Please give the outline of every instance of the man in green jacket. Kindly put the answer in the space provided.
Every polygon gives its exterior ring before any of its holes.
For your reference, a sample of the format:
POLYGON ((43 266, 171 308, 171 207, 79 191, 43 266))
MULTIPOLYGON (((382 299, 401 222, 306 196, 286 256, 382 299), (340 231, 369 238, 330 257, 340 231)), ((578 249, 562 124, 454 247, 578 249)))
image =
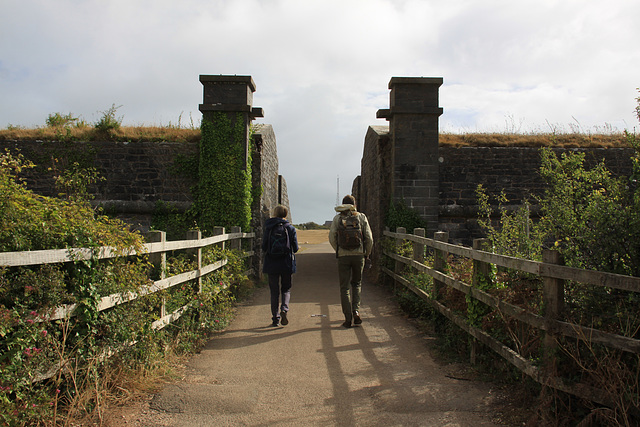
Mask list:
POLYGON ((338 213, 333 220, 329 235, 330 243, 336 252, 338 267, 342 310, 346 319, 342 325, 346 328, 351 328, 353 323, 357 325, 363 323, 359 314, 361 295, 362 274, 366 259, 370 254, 373 247, 373 236, 366 215, 356 211, 355 197, 348 195, 343 198, 341 205, 334 208, 338 213))

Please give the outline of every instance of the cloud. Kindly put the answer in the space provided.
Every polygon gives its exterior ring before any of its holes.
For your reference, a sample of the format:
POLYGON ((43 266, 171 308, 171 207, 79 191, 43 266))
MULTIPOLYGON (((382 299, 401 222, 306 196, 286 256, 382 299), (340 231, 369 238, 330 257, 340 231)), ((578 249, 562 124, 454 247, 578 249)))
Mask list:
POLYGON ((91 122, 114 103, 127 124, 199 123, 202 87, 197 78, 201 74, 252 75, 257 86, 253 104, 265 108, 265 117, 260 122, 272 124, 276 134, 282 175, 287 179, 295 222, 322 222, 331 217, 336 195, 336 177, 340 176, 341 196, 347 193, 359 171, 364 136, 369 125, 387 124, 375 118, 376 110, 389 107, 388 81, 394 76, 444 77, 439 100, 445 111, 439 122, 442 130, 460 132, 469 131, 542 130, 571 123, 587 130, 607 124, 622 129, 639 125, 633 113, 639 85, 640 52, 637 48, 640 30, 635 21, 640 14, 640 3, 628 1, 601 3, 572 0, 507 1, 363 0, 187 0, 176 2, 167 0, 7 1, 0 19, 0 125, 44 125, 48 113, 71 112, 91 122))

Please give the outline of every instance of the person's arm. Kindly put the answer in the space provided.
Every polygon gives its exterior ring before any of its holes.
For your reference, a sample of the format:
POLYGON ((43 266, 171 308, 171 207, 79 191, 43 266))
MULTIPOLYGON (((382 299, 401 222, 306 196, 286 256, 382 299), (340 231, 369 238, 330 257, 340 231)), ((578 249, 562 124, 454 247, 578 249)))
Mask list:
POLYGON ((297 253, 299 249, 297 238, 297 232, 295 228, 291 225, 289 230, 290 232, 290 238, 291 248, 293 253, 297 253))
POLYGON ((262 244, 261 243, 262 248, 262 252, 265 254, 268 248, 268 237, 266 226, 263 233, 262 244))
POLYGON ((336 215, 333 220, 330 228, 329 237, 329 241, 334 250, 337 250, 337 220, 336 222, 337 217, 336 215))
POLYGON ((373 247, 373 238, 372 233, 367 217, 363 213, 362 217, 364 218, 363 222, 364 224, 363 228, 364 234, 364 252, 367 257, 371 254, 373 247))

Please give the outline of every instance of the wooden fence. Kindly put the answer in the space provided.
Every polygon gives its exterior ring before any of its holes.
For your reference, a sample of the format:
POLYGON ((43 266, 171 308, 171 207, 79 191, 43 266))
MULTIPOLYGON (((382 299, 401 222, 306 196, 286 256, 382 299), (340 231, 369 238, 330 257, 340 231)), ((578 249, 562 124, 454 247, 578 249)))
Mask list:
POLYGON ((580 269, 560 265, 560 258, 556 251, 544 251, 543 263, 495 254, 483 249, 488 242, 485 238, 476 240, 473 249, 447 243, 448 233, 435 233, 434 239, 425 238, 424 229, 416 229, 413 234, 407 234, 405 229, 399 227, 396 233, 385 230, 384 235, 394 239, 398 248, 402 241, 412 241, 413 257, 409 258, 387 250, 383 253, 395 261, 394 271, 382 266, 382 271, 400 284, 405 286, 474 338, 470 356, 474 363, 477 342, 482 343, 521 371, 541 384, 611 407, 616 404, 602 389, 586 384, 566 381, 554 372, 553 350, 557 344, 557 339, 562 336, 592 343, 598 343, 613 349, 640 355, 640 340, 568 322, 562 320, 565 281, 569 281, 631 292, 640 292, 640 278, 580 269), (438 300, 438 295, 445 285, 463 293, 469 301, 479 301, 502 315, 505 319, 514 319, 541 331, 547 359, 540 364, 529 359, 480 328, 470 324, 469 320, 438 300), (541 278, 543 282, 542 302, 543 312, 538 314, 501 300, 478 288, 478 277, 487 272, 491 265, 530 274, 541 278), (446 274, 449 255, 466 258, 473 260, 473 278, 470 284, 446 274), (428 292, 416 286, 404 277, 407 270, 425 273, 434 279, 432 291, 428 292), (433 250, 433 267, 424 265, 425 248, 433 250))
MULTIPOLYGON (((186 240, 167 241, 165 232, 160 231, 148 233, 147 238, 148 243, 144 245, 142 253, 130 252, 125 256, 148 255, 161 277, 136 292, 120 293, 102 297, 98 305, 98 310, 103 311, 153 293, 168 289, 187 282, 198 280, 198 292, 202 292, 201 280, 205 276, 224 267, 229 262, 226 258, 207 265, 202 265, 202 249, 212 245, 226 245, 230 249, 242 249, 242 239, 254 239, 255 233, 243 233, 239 227, 233 227, 230 233, 226 233, 223 227, 217 227, 212 237, 202 238, 200 231, 190 231, 186 240), (166 278, 166 266, 167 252, 192 250, 197 260, 197 268, 166 278)), ((74 248, 66 249, 0 253, 0 267, 34 266, 38 265, 64 263, 90 259, 106 259, 124 256, 113 248, 103 247, 98 249, 74 248)), ((161 329, 178 319, 190 306, 190 302, 168 313, 163 299, 158 319, 151 324, 152 329, 161 329)), ((58 320, 72 317, 77 304, 70 304, 57 307, 53 314, 45 320, 58 320)), ((42 380, 52 375, 55 369, 51 369, 47 374, 39 375, 37 379, 42 380)), ((242 256, 249 257, 254 255, 254 251, 245 251, 242 256)))

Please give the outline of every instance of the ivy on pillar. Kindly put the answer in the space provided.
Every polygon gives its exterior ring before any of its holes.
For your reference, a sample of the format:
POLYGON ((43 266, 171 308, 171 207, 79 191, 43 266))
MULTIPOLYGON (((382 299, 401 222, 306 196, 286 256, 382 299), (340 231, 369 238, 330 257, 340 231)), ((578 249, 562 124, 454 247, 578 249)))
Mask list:
POLYGON ((250 76, 200 75, 200 81, 204 88, 203 103, 198 106, 203 115, 201 128, 202 134, 200 145, 199 178, 195 204, 200 228, 206 235, 210 235, 214 226, 239 226, 246 230, 250 229, 252 193, 251 188, 251 149, 249 135, 251 121, 258 117, 263 117, 263 109, 252 107, 253 93, 256 89, 255 84, 250 76))

